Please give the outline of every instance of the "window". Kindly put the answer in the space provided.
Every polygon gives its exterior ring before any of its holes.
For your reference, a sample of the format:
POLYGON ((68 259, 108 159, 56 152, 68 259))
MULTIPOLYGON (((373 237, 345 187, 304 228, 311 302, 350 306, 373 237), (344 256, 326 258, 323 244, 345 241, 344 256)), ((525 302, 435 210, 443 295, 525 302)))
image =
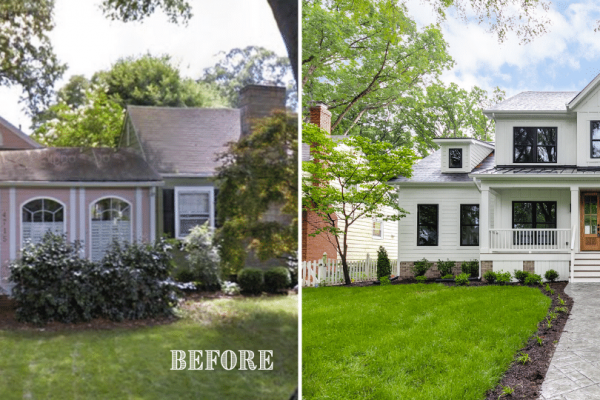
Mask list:
POLYGON ((382 239, 383 237, 383 220, 374 218, 372 222, 372 237, 376 239, 382 239))
POLYGON ((417 246, 438 246, 438 204, 433 205, 418 205, 417 216, 417 246))
MULTIPOLYGON (((529 202, 513 202, 513 229, 556 229, 556 216, 557 202, 551 202, 531 201, 529 202)), ((555 232, 523 231, 516 231, 513 235, 513 240, 515 244, 555 244, 555 232)))
POLYGON ((117 198, 105 198, 99 200, 92 205, 91 210, 91 223, 90 227, 91 243, 91 257, 92 261, 96 261, 101 260, 108 249, 113 242, 115 240, 121 243, 130 241, 132 233, 131 218, 131 207, 129 203, 117 198))
POLYGON ((191 229, 196 226, 208 222, 210 227, 214 227, 214 221, 212 217, 213 211, 213 193, 212 188, 175 188, 175 204, 176 218, 175 222, 176 226, 176 238, 183 238, 188 235, 191 229))
POLYGON ((65 226, 64 221, 64 209, 63 205, 52 199, 45 198, 33 200, 24 205, 22 209, 22 245, 28 240, 34 243, 39 243, 45 234, 49 231, 56 234, 63 234, 65 226))
POLYGON ((590 121, 590 142, 591 140, 590 147, 590 158, 600 158, 600 121, 590 121))
POLYGON ((557 163, 557 154, 556 150, 557 144, 557 128, 553 127, 546 128, 526 127, 514 127, 514 163, 557 163))
POLYGON ((479 246, 479 205, 460 205, 460 246, 479 246))
POLYGON ((462 168, 462 149, 460 148, 453 148, 449 149, 449 168, 462 168))

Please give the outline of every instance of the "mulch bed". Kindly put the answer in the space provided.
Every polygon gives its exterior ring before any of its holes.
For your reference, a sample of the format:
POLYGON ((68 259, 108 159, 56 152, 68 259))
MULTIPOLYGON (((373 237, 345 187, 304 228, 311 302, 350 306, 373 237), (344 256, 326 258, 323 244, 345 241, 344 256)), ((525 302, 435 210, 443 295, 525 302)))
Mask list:
MULTIPOLYGON (((503 393, 503 387, 509 387, 515 391, 508 398, 538 399, 541 387, 555 350, 573 305, 573 300, 564 292, 567 282, 549 283, 554 292, 553 296, 545 290, 546 283, 539 287, 542 293, 551 298, 552 302, 549 311, 553 311, 557 307, 567 307, 567 313, 556 313, 557 317, 552 322, 552 327, 547 329, 546 319, 538 324, 538 331, 530 338, 525 346, 517 354, 525 353, 529 354, 529 361, 523 365, 515 360, 496 387, 487 393, 486 400, 496 400, 500 397, 507 398, 503 393), (538 335, 543 341, 541 347, 536 338, 538 335), (561 305, 558 299, 559 295, 565 304, 561 305)), ((405 279, 391 282, 398 285, 416 283, 415 279, 405 279)), ((349 286, 361 287, 373 285, 373 280, 364 282, 356 282, 349 286)), ((488 284, 480 281, 471 281, 469 286, 483 286, 488 284)), ((452 286, 456 284, 445 282, 441 284, 452 286)), ((518 283, 511 283, 511 285, 521 285, 518 283)), ((432 279, 427 283, 433 283, 432 279)))

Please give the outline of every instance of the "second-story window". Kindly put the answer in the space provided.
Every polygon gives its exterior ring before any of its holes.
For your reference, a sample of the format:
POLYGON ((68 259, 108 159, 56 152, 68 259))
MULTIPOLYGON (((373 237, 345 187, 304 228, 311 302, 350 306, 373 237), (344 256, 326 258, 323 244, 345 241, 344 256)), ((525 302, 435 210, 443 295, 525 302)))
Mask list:
POLYGON ((542 128, 534 127, 514 127, 514 163, 557 163, 557 127, 546 127, 542 128))
POLYGON ((462 168, 462 149, 460 148, 450 148, 449 151, 449 168, 462 168))
POLYGON ((600 121, 590 121, 591 128, 590 131, 590 143, 591 149, 590 154, 591 158, 600 158, 600 121))

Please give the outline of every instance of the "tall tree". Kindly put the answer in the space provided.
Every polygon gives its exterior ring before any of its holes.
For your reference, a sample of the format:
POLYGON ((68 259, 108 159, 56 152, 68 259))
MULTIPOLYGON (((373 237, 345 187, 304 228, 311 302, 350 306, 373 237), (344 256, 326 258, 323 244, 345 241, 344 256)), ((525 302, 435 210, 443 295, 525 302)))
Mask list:
POLYGON ((221 59, 213 66, 205 69, 200 81, 216 85, 224 98, 228 99, 231 105, 235 107, 239 106, 239 93, 242 88, 251 84, 273 84, 287 87, 287 107, 295 111, 297 104, 297 87, 296 82, 293 78, 289 58, 277 56, 273 51, 257 46, 249 46, 243 49, 235 48, 226 53, 220 53, 221 59))
POLYGON ((219 157, 223 164, 218 169, 219 192, 217 199, 219 221, 221 225, 217 232, 217 240, 220 244, 220 254, 222 260, 229 270, 235 271, 242 267, 248 250, 254 250, 259 259, 265 260, 270 258, 293 254, 297 251, 297 221, 298 187, 297 183, 298 163, 297 117, 281 112, 277 112, 271 117, 260 120, 253 128, 253 133, 235 142, 230 143, 228 150, 219 157))
POLYGON ((410 177, 412 171, 411 167, 416 158, 412 150, 405 147, 395 147, 386 142, 379 142, 358 136, 353 136, 336 143, 326 132, 313 124, 303 124, 303 142, 311 145, 312 160, 303 162, 302 197, 303 206, 306 210, 314 212, 323 223, 316 226, 312 235, 323 233, 330 233, 325 236, 331 239, 341 259, 346 285, 351 283, 347 261, 349 229, 358 219, 376 217, 385 220, 398 220, 406 215, 406 211, 399 206, 395 196, 395 189, 388 184, 389 180, 400 175, 410 177), (395 213, 384 213, 386 207, 391 208, 395 213), (337 215, 337 221, 332 215, 337 215))
POLYGON ((359 1, 349 0, 304 0, 303 5, 303 110, 319 103, 325 104, 332 113, 332 133, 346 135, 364 117, 396 102, 415 88, 436 77, 445 69, 452 65, 452 61, 446 50, 446 45, 438 28, 433 25, 418 31, 415 23, 407 16, 405 7, 388 1, 366 0, 359 1))

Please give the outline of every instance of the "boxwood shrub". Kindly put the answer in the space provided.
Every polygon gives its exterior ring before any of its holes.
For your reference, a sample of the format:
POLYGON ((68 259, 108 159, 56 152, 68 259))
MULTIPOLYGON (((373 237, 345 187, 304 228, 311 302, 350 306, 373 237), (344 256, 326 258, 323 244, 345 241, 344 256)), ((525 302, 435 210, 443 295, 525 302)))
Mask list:
POLYGON ((541 275, 537 274, 528 274, 528 275, 525 280, 525 284, 530 286, 535 285, 541 285, 542 281, 542 279, 541 275))
POLYGON ((238 274, 237 279, 239 284, 242 291, 243 292, 256 294, 262 291, 264 282, 263 271, 259 269, 253 268, 243 268, 238 274))
POLYGON ((483 277, 488 283, 493 284, 496 282, 497 278, 497 274, 493 271, 490 270, 486 272, 483 277))
POLYGON ((264 284, 265 288, 268 292, 275 293, 280 291, 289 287, 291 280, 289 270, 285 267, 276 267, 268 270, 264 272, 264 284))
POLYGON ((469 285, 469 279, 468 281, 469 275, 468 273, 461 273, 455 277, 455 282, 457 286, 460 286, 469 285))
POLYGON ((524 284, 526 280, 526 279, 529 275, 529 273, 525 271, 515 270, 514 271, 514 277, 522 284, 524 284))
POLYGON ((546 279, 547 280, 551 282, 555 282, 559 277, 559 275, 557 271, 553 269, 550 269, 546 271, 544 276, 546 279))
POLYGON ((448 275, 452 275, 452 269, 455 265, 455 261, 448 260, 446 261, 438 260, 437 265, 438 271, 440 272, 440 276, 443 277, 448 275))
POLYGON ((466 261, 462 262, 461 267, 462 273, 466 273, 467 274, 471 277, 476 278, 479 276, 479 264, 478 260, 474 260, 470 261, 466 261))
POLYGON ((413 267, 412 268, 415 278, 420 276, 424 276, 428 270, 432 267, 433 263, 429 262, 426 258, 422 258, 424 259, 415 262, 413 267))

